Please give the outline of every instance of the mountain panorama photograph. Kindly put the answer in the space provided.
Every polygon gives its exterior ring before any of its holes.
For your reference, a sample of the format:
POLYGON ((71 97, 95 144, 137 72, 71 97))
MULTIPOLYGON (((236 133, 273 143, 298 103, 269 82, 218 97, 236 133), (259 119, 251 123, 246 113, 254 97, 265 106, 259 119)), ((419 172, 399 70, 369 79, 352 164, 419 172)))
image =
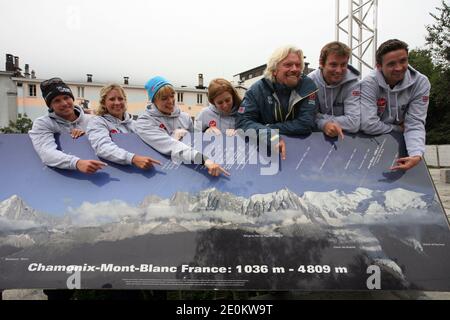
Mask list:
MULTIPOLYGON (((48 211, 34 208, 19 193, 11 195, 0 202, 0 253, 3 273, 0 277, 1 286, 59 287, 67 277, 67 266, 92 267, 95 272, 82 272, 82 285, 86 288, 112 287, 117 288, 148 287, 171 289, 180 287, 208 289, 212 287, 268 290, 305 289, 366 289, 367 267, 376 265, 383 273, 383 287, 394 289, 446 288, 448 284, 435 277, 429 279, 422 277, 439 264, 447 267, 450 256, 445 247, 448 243, 448 224, 443 214, 442 206, 425 168, 418 168, 412 176, 417 183, 413 190, 406 189, 408 177, 398 176, 390 180, 381 174, 398 147, 394 138, 384 137, 382 151, 374 141, 370 159, 357 152, 351 156, 357 168, 362 160, 366 164, 359 174, 383 177, 377 183, 380 188, 348 187, 326 191, 291 191, 314 188, 318 167, 324 167, 320 160, 310 179, 302 177, 284 182, 292 185, 271 192, 246 195, 222 190, 241 190, 253 177, 235 170, 226 182, 233 188, 200 174, 196 166, 180 164, 166 170, 162 180, 170 182, 188 180, 190 184, 197 179, 209 181, 211 186, 195 192, 179 191, 164 196, 160 185, 148 183, 148 178, 142 175, 133 176, 133 181, 145 180, 148 192, 137 201, 127 200, 128 191, 106 201, 83 201, 78 205, 70 202, 63 211, 48 211), (283 274, 245 274, 236 269, 252 265, 283 268, 283 274), (225 267, 228 272, 219 274, 185 272, 188 267, 225 267), (309 266, 319 266, 330 273, 297 277, 295 273, 309 266)), ((348 163, 348 157, 341 160, 339 145, 330 156, 328 148, 314 147, 301 147, 308 151, 309 157, 302 152, 283 163, 282 173, 267 177, 272 189, 283 175, 295 171, 300 159, 305 166, 320 159, 348 163)), ((85 193, 106 191, 113 184, 125 183, 130 173, 121 171, 119 167, 109 167, 112 182, 99 186, 84 179, 85 193)), ((70 185, 70 178, 53 170, 36 170, 38 179, 60 179, 59 189, 70 185)), ((36 191, 41 201, 52 198, 51 183, 36 191)), ((317 135, 310 138, 316 142, 304 140, 304 144, 329 144, 317 135)), ((324 178, 337 181, 333 176, 340 173, 322 172, 324 178)), ((42 167, 38 160, 29 158, 30 166, 42 167)), ((70 149, 69 140, 61 139, 64 150, 70 149)), ((23 193, 34 186, 20 184, 23 193)), ((287 139, 289 146, 299 141, 287 139)), ((356 141, 353 150, 359 150, 356 141)), ((122 139, 137 139, 130 136, 122 139)))
POLYGON ((0 41, 4 50, 0 54, 0 300, 30 293, 39 299, 76 299, 86 297, 197 297, 302 297, 311 293, 321 297, 340 298, 350 293, 355 297, 433 297, 436 292, 450 299, 450 189, 450 122, 449 5, 447 0, 287 1, 253 3, 233 0, 220 7, 208 0, 162 2, 135 0, 131 2, 75 1, 56 6, 49 0, 16 0, 2 3, 0 26, 0 41))

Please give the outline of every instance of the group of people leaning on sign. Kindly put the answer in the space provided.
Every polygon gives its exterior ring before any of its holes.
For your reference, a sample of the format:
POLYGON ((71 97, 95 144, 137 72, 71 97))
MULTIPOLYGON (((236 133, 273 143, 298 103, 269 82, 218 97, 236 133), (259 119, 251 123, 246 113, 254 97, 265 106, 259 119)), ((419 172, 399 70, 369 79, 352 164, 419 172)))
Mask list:
POLYGON ((36 119, 29 134, 36 151, 46 165, 57 168, 78 170, 84 173, 93 173, 107 165, 99 160, 84 160, 58 150, 54 133, 70 133, 74 139, 86 134, 98 157, 121 165, 132 165, 145 170, 160 162, 147 156, 135 154, 117 146, 110 136, 116 133, 135 133, 146 143, 161 153, 167 155, 177 152, 188 162, 204 164, 211 176, 230 175, 225 169, 190 146, 180 141, 186 133, 195 130, 217 134, 235 135, 237 129, 262 131, 267 132, 267 138, 281 154, 283 160, 286 156, 286 145, 278 135, 304 135, 320 129, 326 136, 344 139, 344 132, 355 133, 359 131, 372 135, 384 134, 394 131, 403 132, 409 156, 398 159, 392 170, 408 170, 421 162, 425 149, 425 124, 429 99, 430 84, 427 78, 408 65, 408 44, 394 38, 381 44, 376 53, 376 68, 360 82, 358 71, 348 64, 352 52, 344 43, 334 42, 325 45, 320 54, 320 67, 307 76, 303 74, 304 64, 303 53, 300 49, 290 46, 279 48, 270 57, 263 77, 251 86, 242 101, 232 84, 224 79, 212 80, 208 88, 209 106, 200 112, 193 123, 189 115, 181 111, 175 102, 175 91, 170 82, 159 76, 150 79, 145 85, 148 95, 149 103, 144 113, 135 120, 127 113, 127 95, 120 85, 112 84, 101 89, 99 105, 94 116, 85 114, 81 107, 74 105, 74 97, 69 87, 60 78, 52 78, 41 83, 42 94, 49 109, 48 115, 36 119))

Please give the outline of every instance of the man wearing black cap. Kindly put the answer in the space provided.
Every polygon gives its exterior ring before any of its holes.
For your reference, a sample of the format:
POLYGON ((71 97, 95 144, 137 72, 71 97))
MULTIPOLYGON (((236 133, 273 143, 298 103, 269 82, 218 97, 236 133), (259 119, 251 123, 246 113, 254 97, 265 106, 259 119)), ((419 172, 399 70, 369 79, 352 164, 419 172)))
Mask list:
POLYGON ((42 95, 49 109, 49 115, 40 117, 34 121, 32 129, 29 133, 31 139, 34 147, 44 164, 62 169, 67 169, 78 170, 84 173, 94 173, 98 170, 103 168, 106 164, 97 160, 82 160, 75 156, 66 154, 57 149, 57 145, 54 136, 55 133, 69 133, 75 139, 81 136, 85 133, 89 118, 79 106, 74 105, 74 97, 69 87, 59 78, 52 78, 41 83, 41 87, 42 95))

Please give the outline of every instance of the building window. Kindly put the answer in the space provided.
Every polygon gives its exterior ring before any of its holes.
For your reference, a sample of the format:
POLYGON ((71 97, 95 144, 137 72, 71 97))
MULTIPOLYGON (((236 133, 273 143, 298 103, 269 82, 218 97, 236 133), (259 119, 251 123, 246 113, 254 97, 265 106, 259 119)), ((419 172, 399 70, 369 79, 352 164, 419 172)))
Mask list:
POLYGON ((197 104, 203 104, 203 100, 202 102, 203 98, 203 95, 201 94, 197 94, 197 104))
POLYGON ((183 95, 185 95, 181 92, 178 92, 177 95, 177 101, 179 102, 183 102, 183 95))
POLYGON ((77 95, 78 93, 77 97, 80 98, 84 98, 84 87, 79 87, 81 86, 77 87, 77 95))
POLYGON ((253 78, 253 74, 249 74, 248 79, 252 79, 253 78))
POLYGON ((32 97, 36 97, 36 85, 34 85, 30 84, 29 87, 29 96, 32 97))

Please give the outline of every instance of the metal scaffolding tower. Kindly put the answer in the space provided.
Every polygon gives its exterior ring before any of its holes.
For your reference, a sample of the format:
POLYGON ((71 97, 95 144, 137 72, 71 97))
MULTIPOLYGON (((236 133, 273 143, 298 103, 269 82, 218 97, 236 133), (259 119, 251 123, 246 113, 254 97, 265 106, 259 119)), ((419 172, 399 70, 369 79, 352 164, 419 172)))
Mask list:
POLYGON ((336 40, 346 43, 352 50, 352 55, 349 62, 361 72, 363 71, 363 66, 372 69, 374 68, 377 45, 377 22, 378 0, 348 0, 346 1, 336 0, 336 40), (346 35, 340 37, 343 31, 346 35), (354 60, 358 64, 353 64, 354 60), (347 1, 347 7, 344 5, 347 1), (345 36, 347 41, 344 40, 345 36))

